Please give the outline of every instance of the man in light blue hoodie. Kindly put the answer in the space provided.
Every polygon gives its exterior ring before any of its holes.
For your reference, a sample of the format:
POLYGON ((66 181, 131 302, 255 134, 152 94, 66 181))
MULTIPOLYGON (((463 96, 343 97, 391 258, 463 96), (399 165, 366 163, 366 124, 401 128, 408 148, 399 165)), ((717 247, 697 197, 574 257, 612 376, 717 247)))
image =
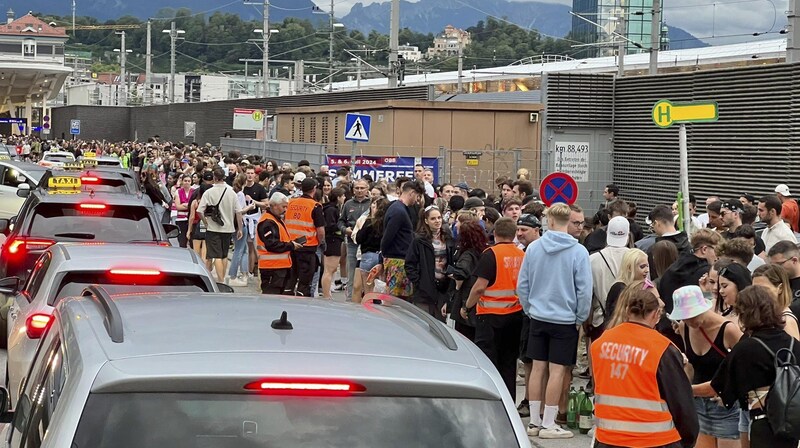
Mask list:
POLYGON ((533 359, 531 378, 542 378, 550 372, 545 391, 540 381, 529 381, 529 391, 531 421, 528 427, 528 434, 546 439, 571 438, 573 433, 562 428, 554 422, 565 376, 576 362, 579 333, 578 329, 589 316, 592 293, 592 277, 588 251, 569 232, 571 207, 562 203, 556 203, 547 210, 548 232, 541 238, 528 246, 518 278, 517 293, 525 314, 531 318, 528 346, 528 356, 533 359), (543 417, 539 418, 543 398, 545 403, 543 417))

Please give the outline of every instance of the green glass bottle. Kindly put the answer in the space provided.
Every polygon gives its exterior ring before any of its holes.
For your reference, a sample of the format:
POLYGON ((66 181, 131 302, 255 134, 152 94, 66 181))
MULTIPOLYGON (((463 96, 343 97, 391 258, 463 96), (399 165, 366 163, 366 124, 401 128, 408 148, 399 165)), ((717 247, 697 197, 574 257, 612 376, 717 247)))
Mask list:
POLYGON ((572 429, 576 429, 578 426, 578 408, 577 393, 573 385, 570 389, 568 397, 567 414, 567 426, 572 429))
POLYGON ((586 395, 583 400, 579 405, 579 410, 578 425, 580 433, 585 434, 589 432, 593 425, 593 404, 590 396, 586 395))

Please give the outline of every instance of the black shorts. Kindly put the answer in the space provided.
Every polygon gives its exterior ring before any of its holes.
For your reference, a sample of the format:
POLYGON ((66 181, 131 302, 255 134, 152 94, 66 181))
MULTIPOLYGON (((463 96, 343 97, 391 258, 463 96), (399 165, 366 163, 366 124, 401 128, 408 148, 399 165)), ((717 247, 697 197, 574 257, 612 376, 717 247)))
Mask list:
POLYGON ((524 363, 531 363, 532 359, 528 355, 528 344, 530 329, 530 325, 531 319, 527 315, 523 315, 522 322, 522 327, 520 335, 520 355, 519 359, 524 363))
POLYGON ((196 222, 198 223, 193 224, 191 238, 193 241, 196 240, 202 241, 205 240, 206 231, 204 227, 202 233, 200 227, 200 222, 196 222))
POLYGON ((556 324, 539 321, 535 319, 531 319, 530 324, 527 355, 534 361, 544 361, 565 366, 572 366, 576 364, 577 360, 577 352, 579 333, 577 327, 573 324, 556 324))
POLYGON ((332 257, 334 256, 338 257, 342 255, 342 246, 343 240, 336 238, 326 238, 325 243, 326 241, 326 248, 323 255, 332 257))
POLYGON ((233 234, 231 233, 222 233, 207 231, 205 236, 206 246, 206 260, 227 258, 233 234))

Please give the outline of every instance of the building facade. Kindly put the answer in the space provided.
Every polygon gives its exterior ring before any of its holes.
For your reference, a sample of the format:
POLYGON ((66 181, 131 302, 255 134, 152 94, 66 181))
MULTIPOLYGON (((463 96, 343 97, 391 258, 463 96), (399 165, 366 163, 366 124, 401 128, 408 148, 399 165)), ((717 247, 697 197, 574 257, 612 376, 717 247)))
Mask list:
MULTIPOLYGON (((652 12, 654 2, 664 0, 573 0, 573 12, 595 23, 591 23, 578 17, 572 17, 572 32, 573 38, 591 45, 585 47, 578 55, 581 58, 616 55, 621 38, 612 33, 617 33, 621 34, 631 41, 626 43, 626 54, 646 53, 651 46, 652 12), (642 48, 636 47, 632 42, 639 43, 642 48)), ((659 33, 662 24, 659 24, 659 33)))
POLYGON ((406 61, 415 62, 419 62, 422 58, 422 54, 418 46, 412 46, 407 44, 405 45, 400 45, 398 48, 398 54, 403 57, 406 61))
POLYGON ((446 57, 457 55, 460 49, 462 50, 471 44, 471 36, 469 32, 456 28, 451 25, 447 25, 441 34, 435 37, 433 44, 427 51, 427 58, 446 57))

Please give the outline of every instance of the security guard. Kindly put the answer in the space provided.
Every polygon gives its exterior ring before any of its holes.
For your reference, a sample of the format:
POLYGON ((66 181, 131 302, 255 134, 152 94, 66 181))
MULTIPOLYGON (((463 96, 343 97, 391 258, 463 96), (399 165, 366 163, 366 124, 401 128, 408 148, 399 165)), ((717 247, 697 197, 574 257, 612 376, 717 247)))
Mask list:
POLYGON ((655 447, 693 447, 700 431, 694 404, 691 386, 683 370, 683 357, 679 350, 666 338, 653 329, 663 314, 664 303, 649 290, 637 290, 631 295, 627 310, 627 322, 604 332, 590 347, 595 385, 596 448, 619 447, 648 448, 655 447))
POLYGON ((283 294, 292 265, 291 255, 293 251, 302 247, 302 245, 292 240, 282 218, 288 206, 288 197, 282 193, 276 191, 269 200, 269 208, 261 217, 257 226, 257 232, 256 248, 258 256, 258 263, 261 279, 261 293, 266 294, 283 294))
POLYGON ((512 397, 516 394, 516 369, 523 315, 523 311, 515 291, 519 272, 525 253, 515 245, 516 223, 510 218, 505 217, 497 220, 494 230, 496 244, 483 252, 472 275, 477 277, 465 306, 461 310, 462 317, 466 320, 469 310, 477 305, 476 312, 477 316, 474 342, 493 363, 499 372, 512 397))
POLYGON ((324 251, 325 237, 325 221, 321 204, 314 200, 317 189, 317 181, 312 178, 304 178, 301 183, 302 196, 290 200, 285 217, 285 223, 291 239, 296 241, 300 238, 305 238, 302 247, 293 252, 292 263, 294 267, 291 271, 291 275, 286 289, 289 294, 302 296, 311 297, 312 283, 314 275, 319 265, 319 261, 316 253, 319 245, 324 251))

